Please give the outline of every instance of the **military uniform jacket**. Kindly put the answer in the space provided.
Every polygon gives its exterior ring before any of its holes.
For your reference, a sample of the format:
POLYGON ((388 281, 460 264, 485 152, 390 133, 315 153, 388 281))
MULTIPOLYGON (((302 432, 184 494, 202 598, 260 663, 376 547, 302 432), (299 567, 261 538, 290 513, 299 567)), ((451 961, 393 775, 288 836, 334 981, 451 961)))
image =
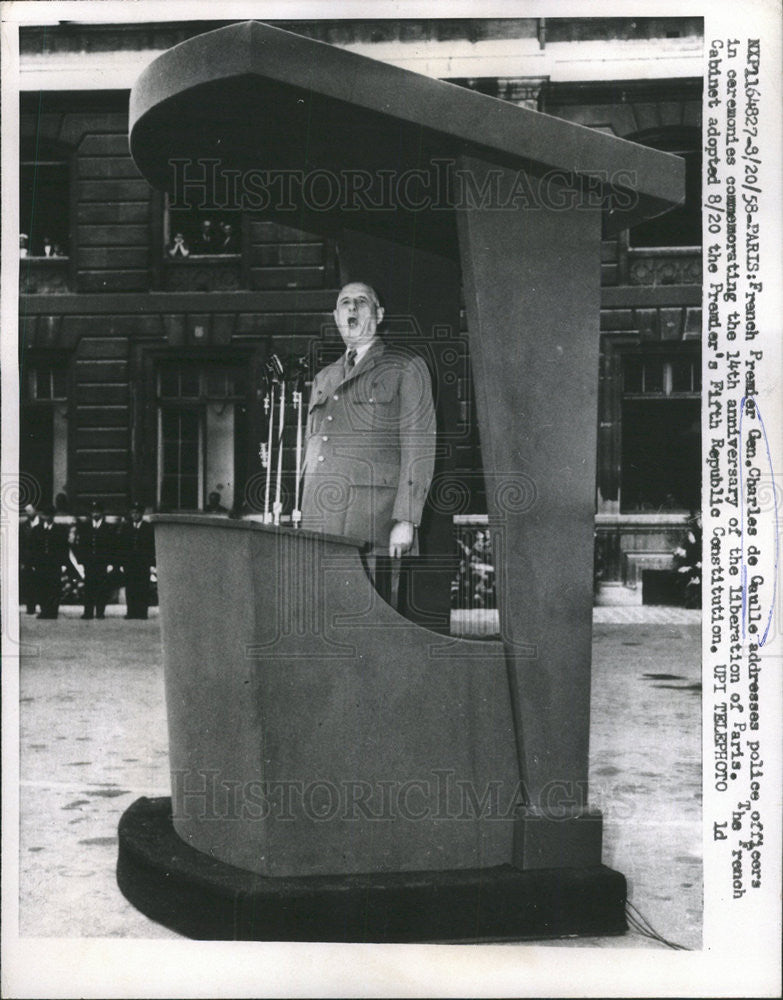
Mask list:
POLYGON ((103 519, 97 529, 89 519, 79 524, 77 549, 81 564, 99 567, 116 561, 116 552, 117 536, 116 527, 103 519))
POLYGON ((127 568, 149 568, 155 561, 154 531, 152 526, 149 522, 142 520, 137 528, 131 523, 124 523, 120 529, 119 538, 119 553, 120 561, 127 568))
POLYGON ((409 521, 418 526, 433 474, 436 428, 430 376, 425 361, 407 351, 387 346, 378 338, 347 375, 343 356, 317 374, 313 382, 308 409, 307 434, 303 471, 302 526, 309 529, 366 540, 380 546, 387 546, 392 525, 398 521, 409 521))
POLYGON ((36 526, 41 523, 39 519, 36 519, 34 525, 28 520, 21 522, 19 528, 19 560, 21 565, 27 565, 30 561, 30 540, 32 532, 36 526))
POLYGON ((38 570, 58 570, 68 560, 68 549, 67 536, 62 526, 54 523, 48 530, 43 523, 39 523, 30 531, 29 548, 30 560, 38 570))

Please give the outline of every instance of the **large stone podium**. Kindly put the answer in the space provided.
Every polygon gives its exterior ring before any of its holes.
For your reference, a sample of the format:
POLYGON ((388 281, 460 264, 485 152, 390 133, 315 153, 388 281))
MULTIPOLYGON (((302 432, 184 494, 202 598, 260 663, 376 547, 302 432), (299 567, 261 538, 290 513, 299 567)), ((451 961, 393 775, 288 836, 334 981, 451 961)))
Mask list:
POLYGON ((291 876, 489 867, 510 862, 514 808, 521 798, 501 643, 445 638, 412 624, 387 605, 372 587, 359 554, 363 543, 294 529, 215 517, 159 515, 155 520, 166 675, 174 828, 187 843, 215 858, 262 875, 291 876), (191 572, 194 557, 211 572, 200 575, 191 572), (491 804, 482 817, 472 795, 491 804))
MULTIPOLYGON (((330 205, 303 189, 294 224, 334 237, 348 277, 378 283, 387 293, 387 314, 413 316, 424 337, 458 336, 460 286, 464 295, 500 611, 501 643, 451 640, 399 618, 374 592, 360 559, 360 542, 194 517, 159 518, 156 527, 172 765, 172 804, 137 802, 122 820, 119 877, 122 890, 147 913, 193 936, 346 940, 432 940, 622 932, 625 880, 601 865, 601 819, 587 801, 598 338, 601 234, 662 212, 683 199, 683 164, 673 157, 249 21, 200 36, 162 55, 141 76, 131 95, 131 151, 152 185, 172 189, 172 161, 219 164, 220 170, 344 178, 355 195, 357 178, 404 177, 388 201, 360 209, 342 197, 330 205), (217 570, 226 592, 202 594, 191 567, 207 559, 217 570), (271 786, 302 796, 297 803, 269 803, 271 786), (438 176, 442 185, 423 194, 423 178, 438 176), (449 781, 456 800, 443 799, 449 781)), ((292 222, 289 209, 271 199, 258 211, 292 222)), ((446 450, 452 430, 438 432, 446 450)))

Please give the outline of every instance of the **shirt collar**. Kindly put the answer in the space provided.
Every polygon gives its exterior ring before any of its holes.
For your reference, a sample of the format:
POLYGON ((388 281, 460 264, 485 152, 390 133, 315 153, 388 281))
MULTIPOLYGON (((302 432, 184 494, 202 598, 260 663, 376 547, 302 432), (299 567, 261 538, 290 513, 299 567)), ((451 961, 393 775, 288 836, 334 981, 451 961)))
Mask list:
MULTIPOLYGON (((359 363, 370 349, 378 343, 378 337, 376 336, 370 341, 358 347, 352 349, 356 351, 355 358, 355 366, 359 363)), ((345 356, 347 359, 348 350, 345 356)))

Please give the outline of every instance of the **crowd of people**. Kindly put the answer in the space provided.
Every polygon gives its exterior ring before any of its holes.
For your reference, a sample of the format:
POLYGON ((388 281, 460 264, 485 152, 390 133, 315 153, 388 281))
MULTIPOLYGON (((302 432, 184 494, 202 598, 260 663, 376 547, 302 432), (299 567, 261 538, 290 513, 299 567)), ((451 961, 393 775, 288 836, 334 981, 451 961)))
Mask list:
MULTIPOLYGON (((191 256, 239 254, 240 250, 239 235, 234 223, 224 220, 219 220, 215 223, 210 219, 203 219, 195 230, 187 232, 187 226, 174 230, 172 237, 166 247, 166 254, 170 259, 187 258, 191 256)), ((36 257, 35 258, 64 257, 68 254, 61 243, 46 234, 39 238, 31 239, 27 233, 21 232, 19 236, 19 252, 20 258, 36 257)))
POLYGON ((700 608, 702 604, 702 523, 700 512, 691 511, 688 520, 688 527, 682 542, 673 552, 673 561, 683 599, 684 607, 689 608, 700 608))
POLYGON ((132 505, 126 517, 116 523, 107 521, 102 503, 96 501, 91 504, 90 517, 67 524, 55 521, 56 507, 49 505, 38 510, 30 505, 24 509, 26 517, 20 528, 20 597, 28 613, 43 619, 57 619, 62 602, 83 603, 83 619, 103 619, 111 595, 122 586, 125 590, 126 619, 146 619, 151 601, 155 561, 153 525, 144 520, 144 506, 138 503, 132 505))
POLYGON ((185 258, 194 255, 213 255, 236 254, 240 251, 237 233, 232 223, 224 220, 219 221, 215 226, 211 219, 203 219, 197 231, 191 235, 186 232, 186 228, 174 230, 173 236, 166 248, 166 253, 170 259, 185 258))
POLYGON ((457 534, 456 543, 460 559, 458 572, 452 583, 451 594, 453 608, 482 609, 493 609, 497 607, 495 588, 495 574, 490 532, 486 530, 469 528, 457 534))
POLYGON ((65 254, 60 244, 49 236, 45 235, 41 238, 40 242, 31 244, 28 234, 24 233, 19 233, 19 248, 20 258, 35 257, 64 257, 65 254))

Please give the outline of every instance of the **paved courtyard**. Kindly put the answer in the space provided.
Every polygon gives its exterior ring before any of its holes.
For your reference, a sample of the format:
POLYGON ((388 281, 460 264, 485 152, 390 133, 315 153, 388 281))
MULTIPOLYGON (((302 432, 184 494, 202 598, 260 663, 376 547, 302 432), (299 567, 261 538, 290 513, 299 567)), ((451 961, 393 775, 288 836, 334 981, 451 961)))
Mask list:
MULTIPOLYGON (((159 620, 125 621, 120 608, 111 608, 106 621, 80 621, 78 608, 66 608, 58 621, 42 621, 22 615, 21 720, 20 935, 35 937, 176 938, 175 934, 145 917, 126 902, 116 886, 117 826, 121 814, 137 797, 169 795, 167 739, 159 620)), ((630 622, 609 608, 596 609, 590 767, 592 804, 604 811, 604 862, 627 876, 630 900, 663 937, 689 948, 700 949, 702 900, 701 856, 700 657, 698 613, 663 609, 635 609, 630 622)), ((560 942, 556 945, 659 948, 663 946, 632 930, 626 937, 560 942)))

